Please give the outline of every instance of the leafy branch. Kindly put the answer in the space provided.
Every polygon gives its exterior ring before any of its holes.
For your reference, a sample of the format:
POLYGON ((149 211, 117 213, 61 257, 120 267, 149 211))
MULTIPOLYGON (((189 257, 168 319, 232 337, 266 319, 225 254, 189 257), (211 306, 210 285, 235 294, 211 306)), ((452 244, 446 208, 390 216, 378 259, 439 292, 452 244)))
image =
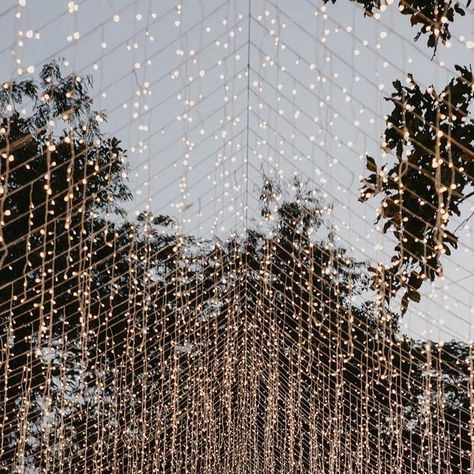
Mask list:
MULTIPOLYGON (((466 10, 470 5, 473 0, 468 0, 466 6, 462 5, 459 1, 447 0, 400 0, 398 8, 401 14, 410 16, 410 20, 412 27, 419 25, 422 27, 415 37, 415 42, 424 34, 428 34, 428 39, 427 43, 428 47, 433 48, 435 54, 440 40, 445 45, 451 37, 450 25, 455 19, 456 15, 465 16, 466 10)), ((379 9, 389 2, 380 0, 350 0, 363 6, 365 15, 372 16, 375 9, 379 9)), ((330 1, 334 4, 337 0, 323 0, 325 4, 330 1)))
POLYGON ((432 86, 423 91, 410 74, 408 86, 402 86, 398 80, 393 83, 395 91, 388 100, 395 106, 386 120, 387 127, 384 133, 384 150, 394 156, 394 162, 379 167, 374 158, 367 156, 367 168, 370 174, 365 180, 360 196, 361 202, 381 193, 383 197, 376 222, 384 221, 383 232, 392 231, 398 241, 389 269, 381 265, 373 269, 373 287, 383 291, 384 298, 388 301, 401 290, 405 290, 402 300, 402 312, 406 311, 409 300, 419 301, 420 297, 418 290, 425 280, 434 281, 443 271, 440 260, 443 254, 450 255, 452 248, 457 248, 458 239, 454 232, 450 232, 447 228, 453 215, 461 216, 460 205, 470 196, 474 180, 474 123, 468 117, 470 107, 474 100, 474 87, 472 70, 465 67, 455 66, 460 75, 455 78, 438 94, 432 86))

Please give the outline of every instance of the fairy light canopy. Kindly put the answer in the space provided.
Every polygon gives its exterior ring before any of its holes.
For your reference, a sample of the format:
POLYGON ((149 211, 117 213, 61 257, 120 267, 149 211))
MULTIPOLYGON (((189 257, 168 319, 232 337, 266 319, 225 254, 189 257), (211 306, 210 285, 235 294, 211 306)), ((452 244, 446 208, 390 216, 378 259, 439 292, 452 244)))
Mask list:
POLYGON ((0 472, 161 472, 302 472, 439 472, 468 473, 473 466, 472 279, 473 82, 468 63, 474 44, 470 30, 474 12, 469 2, 348 1, 210 0, 206 2, 131 0, 42 2, 8 0, 0 7, 1 113, 0 251, 1 431, 0 472))

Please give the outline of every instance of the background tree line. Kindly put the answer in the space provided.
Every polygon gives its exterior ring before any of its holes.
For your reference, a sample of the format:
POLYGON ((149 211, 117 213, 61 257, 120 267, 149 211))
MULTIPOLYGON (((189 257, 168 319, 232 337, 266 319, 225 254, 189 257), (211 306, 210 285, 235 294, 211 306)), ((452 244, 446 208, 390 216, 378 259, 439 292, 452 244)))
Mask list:
MULTIPOLYGON (((125 152, 116 138, 107 138, 100 130, 105 114, 95 111, 88 95, 89 78, 63 76, 57 63, 43 67, 38 81, 10 82, 1 90, 1 238, 0 305, 2 450, 0 465, 3 472, 232 472, 256 462, 276 472, 434 472, 467 473, 471 470, 472 347, 457 341, 444 344, 414 340, 399 333, 397 315, 369 296, 374 288, 365 265, 350 258, 328 228, 317 192, 297 180, 286 187, 265 179, 261 196, 261 218, 244 238, 209 241, 175 233, 171 218, 143 213, 134 221, 129 221, 120 203, 132 198, 126 182, 125 152)), ((377 184, 377 164, 370 158, 367 186, 377 184)), ((459 140, 472 140, 472 126, 462 120, 459 140)), ((416 87, 413 93, 412 117, 423 98, 416 87)), ((460 201, 472 176, 465 172, 458 196, 460 201)), ((473 96, 453 91, 449 97, 467 101, 473 96)), ((396 95, 390 122, 398 121, 396 95)), ((393 181, 387 180, 377 191, 388 192, 393 181)), ((468 90, 460 79, 448 86, 468 90)), ((387 146, 401 147, 395 134, 387 146)), ((473 84, 465 68, 460 74, 473 84)), ((404 118, 415 128, 417 119, 404 118)), ((422 178, 414 177, 413 190, 422 178)))

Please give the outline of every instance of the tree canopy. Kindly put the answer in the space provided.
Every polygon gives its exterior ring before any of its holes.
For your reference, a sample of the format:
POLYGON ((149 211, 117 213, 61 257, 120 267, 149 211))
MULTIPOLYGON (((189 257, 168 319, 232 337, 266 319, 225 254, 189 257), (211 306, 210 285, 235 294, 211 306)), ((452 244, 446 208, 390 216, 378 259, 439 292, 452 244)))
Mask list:
POLYGON ((382 265, 372 268, 374 287, 382 292, 387 301, 400 290, 405 290, 402 300, 402 311, 406 311, 408 300, 420 301, 419 290, 424 281, 432 281, 442 274, 441 256, 451 254, 451 249, 457 247, 458 238, 456 232, 460 226, 449 231, 450 218, 454 215, 461 216, 461 204, 473 195, 474 173, 474 122, 468 117, 474 100, 474 84, 472 71, 466 67, 456 66, 459 76, 455 78, 439 93, 431 86, 423 91, 410 74, 408 86, 403 86, 398 80, 393 83, 395 90, 388 100, 395 106, 386 119, 383 149, 393 160, 391 164, 379 166, 373 157, 367 156, 367 168, 370 173, 361 191, 361 200, 366 200, 380 194, 382 198, 377 222, 383 221, 383 232, 393 231, 397 242, 389 268, 382 265))
MULTIPOLYGON (((261 216, 242 237, 206 239, 180 234, 171 217, 145 212, 131 220, 122 205, 132 197, 127 183, 126 154, 118 139, 102 132, 105 113, 94 111, 89 92, 92 82, 75 74, 64 75, 56 62, 44 66, 37 81, 8 82, 1 91, 0 296, 0 335, 3 370, 0 380, 2 431, 1 472, 95 473, 124 472, 239 472, 264 465, 273 472, 435 472, 466 473, 471 471, 472 431, 472 346, 456 341, 444 344, 410 338, 399 330, 399 316, 374 299, 365 262, 356 262, 338 242, 325 216, 329 206, 317 190, 297 179, 287 183, 264 179, 260 199, 261 216)), ((459 75, 439 95, 432 88, 423 92, 413 79, 407 87, 395 81, 384 144, 396 162, 388 169, 368 156, 369 177, 365 181, 362 199, 383 193, 380 219, 399 239, 392 265, 375 284, 375 289, 388 284, 387 298, 403 288, 407 299, 418 300, 413 289, 439 274, 441 255, 456 245, 456 234, 445 229, 472 185, 471 157, 472 123, 466 119, 472 95, 472 72, 458 67, 459 75)))
MULTIPOLYGON (((457 0, 400 0, 398 9, 401 14, 410 16, 410 22, 412 27, 421 26, 420 30, 415 37, 415 42, 423 35, 428 35, 427 46, 434 49, 434 55, 440 41, 445 45, 451 38, 450 24, 455 20, 456 16, 466 16, 466 11, 470 6, 471 0, 467 1, 466 6, 457 0)), ((350 0, 363 6, 365 14, 369 16, 373 15, 375 10, 385 9, 387 4, 392 4, 394 1, 370 0, 350 0)), ((322 0, 326 3, 336 3, 336 0, 322 0)))

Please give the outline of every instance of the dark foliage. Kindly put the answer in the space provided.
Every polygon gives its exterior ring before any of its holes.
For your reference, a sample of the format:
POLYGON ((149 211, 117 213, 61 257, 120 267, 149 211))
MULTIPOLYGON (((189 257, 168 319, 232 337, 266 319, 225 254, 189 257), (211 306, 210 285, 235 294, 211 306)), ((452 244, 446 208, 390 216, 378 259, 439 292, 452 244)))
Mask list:
POLYGON ((1 472, 24 472, 29 468, 50 473, 185 472, 244 472, 265 462, 275 472, 338 472, 374 472, 432 472, 434 463, 424 455, 429 449, 441 473, 464 474, 470 473, 469 346, 454 342, 442 347, 400 336, 397 316, 370 302, 355 304, 353 297, 362 298, 368 287, 364 267, 350 258, 324 223, 325 206, 314 192, 295 180, 290 196, 267 179, 262 191, 262 217, 244 238, 220 242, 172 234, 172 219, 143 212, 134 223, 125 221, 119 203, 130 196, 125 180, 124 152, 116 139, 103 137, 83 81, 71 76, 63 78, 55 64, 46 67, 40 83, 9 84, 11 93, 3 98, 1 227, 3 244, 0 266, 0 339, 5 369, 0 377, 0 416, 2 421, 1 472), (31 113, 24 119, 15 107, 31 99, 31 113), (190 444, 189 427, 199 434, 190 444), (442 441, 433 448, 432 437, 442 441))
POLYGON ((31 80, 5 84, 0 95, 1 124, 0 133, 1 177, 0 210, 1 221, 0 232, 0 337, 4 354, 8 354, 2 385, 2 395, 6 395, 2 406, 4 445, 3 463, 7 462, 18 437, 19 421, 24 405, 17 395, 19 384, 25 381, 25 367, 32 366, 26 375, 30 388, 31 408, 25 422, 30 425, 43 416, 37 401, 43 394, 59 392, 46 374, 57 378, 62 374, 68 382, 67 391, 73 391, 83 367, 77 361, 81 348, 78 341, 83 333, 87 311, 91 303, 85 296, 82 275, 92 270, 91 290, 103 284, 100 276, 110 262, 112 253, 107 245, 114 237, 114 225, 105 220, 106 216, 122 213, 118 202, 131 198, 123 177, 125 172, 124 153, 117 138, 104 138, 98 129, 103 115, 91 110, 91 101, 87 93, 89 80, 72 75, 63 76, 57 63, 49 63, 41 69, 39 84, 31 80), (110 252, 101 251, 100 259, 94 260, 93 249, 105 246, 110 252), (30 112, 24 116, 20 109, 20 105, 30 112))
MULTIPOLYGON (((456 14, 463 16, 466 14, 466 8, 470 8, 471 0, 468 0, 466 6, 456 0, 400 0, 399 5, 399 11, 404 15, 409 15, 412 27, 419 25, 422 27, 415 37, 415 41, 419 39, 422 34, 428 34, 427 46, 436 50, 440 40, 444 44, 451 38, 450 25, 455 19, 456 14)), ((381 0, 351 0, 363 6, 366 15, 372 16, 375 9, 379 9, 385 2, 381 0)), ((326 3, 331 2, 335 4, 336 0, 322 0, 326 3)))
POLYGON ((399 80, 394 82, 395 91, 388 100, 393 103, 394 108, 387 118, 384 149, 395 156, 392 165, 379 166, 372 157, 367 156, 367 168, 370 173, 361 192, 361 200, 366 200, 380 193, 383 197, 377 221, 383 221, 383 232, 393 231, 397 241, 391 267, 374 269, 374 288, 383 292, 387 301, 401 289, 405 290, 401 310, 406 311, 408 300, 419 301, 420 297, 418 290, 425 280, 432 281, 442 273, 441 257, 457 247, 457 235, 448 229, 450 216, 461 215, 460 205, 471 195, 474 176, 474 123, 469 117, 469 111, 474 99, 473 78, 472 71, 464 67, 456 66, 460 74, 439 94, 431 87, 423 91, 410 75, 410 85, 403 87, 399 80))

